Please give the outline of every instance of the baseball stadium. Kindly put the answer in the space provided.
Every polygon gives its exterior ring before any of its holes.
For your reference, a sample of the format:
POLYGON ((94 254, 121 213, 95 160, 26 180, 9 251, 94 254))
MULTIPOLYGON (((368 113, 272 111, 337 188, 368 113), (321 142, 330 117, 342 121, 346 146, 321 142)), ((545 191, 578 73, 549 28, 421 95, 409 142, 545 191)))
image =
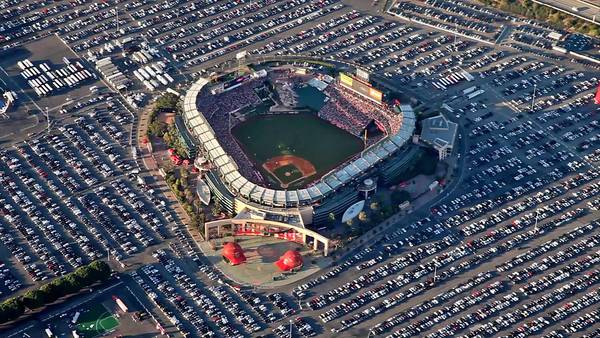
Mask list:
POLYGON ((183 106, 183 119, 190 138, 194 140, 203 173, 202 182, 215 200, 229 213, 235 215, 232 219, 207 222, 205 228, 205 239, 213 238, 225 231, 238 235, 265 235, 313 245, 315 249, 323 249, 326 256, 329 250, 328 239, 306 226, 323 223, 331 213, 340 214, 362 198, 360 187, 366 182, 385 181, 395 170, 415 129, 415 117, 410 105, 388 104, 385 100, 385 90, 372 84, 367 73, 361 70, 349 71, 308 62, 298 63, 284 61, 241 65, 231 71, 197 80, 186 93, 183 106))

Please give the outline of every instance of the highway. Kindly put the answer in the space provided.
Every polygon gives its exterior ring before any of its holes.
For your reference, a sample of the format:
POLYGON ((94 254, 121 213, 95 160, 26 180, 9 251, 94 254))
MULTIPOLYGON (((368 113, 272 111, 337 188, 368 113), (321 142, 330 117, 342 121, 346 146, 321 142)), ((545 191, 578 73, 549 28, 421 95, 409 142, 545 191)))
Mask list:
POLYGON ((559 10, 566 12, 570 14, 595 23, 595 24, 600 25, 600 1, 596 0, 534 0, 534 2, 540 3, 559 10), (575 12, 574 8, 578 9, 575 12))

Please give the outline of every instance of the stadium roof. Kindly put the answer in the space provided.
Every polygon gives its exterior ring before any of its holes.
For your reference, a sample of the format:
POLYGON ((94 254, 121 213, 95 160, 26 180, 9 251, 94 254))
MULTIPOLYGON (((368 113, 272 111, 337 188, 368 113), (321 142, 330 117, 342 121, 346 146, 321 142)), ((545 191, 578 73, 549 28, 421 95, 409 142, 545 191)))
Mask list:
POLYGON ((402 126, 397 133, 389 136, 364 151, 356 158, 344 166, 326 175, 314 185, 304 189, 292 190, 276 190, 265 188, 250 181, 241 175, 233 159, 227 154, 220 144, 211 126, 204 116, 197 108, 197 100, 201 90, 209 81, 202 77, 192 85, 184 97, 183 116, 189 130, 201 143, 208 159, 214 163, 221 175, 224 184, 235 194, 254 202, 264 205, 282 207, 294 207, 311 204, 322 199, 331 193, 358 178, 367 170, 374 165, 383 160, 402 147, 411 137, 415 128, 415 116, 412 108, 408 105, 401 106, 402 115, 402 126))
POLYGON ((423 126, 421 136, 422 140, 431 144, 437 149, 447 147, 452 148, 454 144, 458 125, 455 123, 450 121, 443 115, 439 115, 422 120, 423 126))

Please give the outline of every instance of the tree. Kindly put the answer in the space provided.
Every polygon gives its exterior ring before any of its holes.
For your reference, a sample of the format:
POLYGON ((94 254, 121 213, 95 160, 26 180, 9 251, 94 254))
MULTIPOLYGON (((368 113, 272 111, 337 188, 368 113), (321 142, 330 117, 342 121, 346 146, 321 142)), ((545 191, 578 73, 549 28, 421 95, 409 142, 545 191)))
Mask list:
POLYGON ((396 190, 391 193, 390 198, 394 206, 396 207, 400 204, 406 201, 410 200, 410 195, 407 191, 403 190, 396 190))
POLYGON ((380 203, 376 201, 375 201, 370 204, 370 209, 374 211, 381 209, 380 208, 380 203))
POLYGON ((335 213, 332 212, 328 214, 328 219, 331 224, 333 224, 335 222, 336 218, 335 213))
POLYGON ((51 303, 55 301, 57 299, 62 296, 62 295, 58 287, 53 283, 49 283, 40 287, 40 292, 41 290, 44 294, 44 298, 45 296, 46 303, 51 303))
POLYGON ((364 223, 368 222, 369 219, 367 213, 365 211, 361 211, 358 216, 359 221, 363 222, 364 223))
POLYGON ((22 298, 23 303, 25 307, 32 310, 44 306, 46 303, 46 293, 42 291, 39 289, 33 289, 35 290, 30 290, 25 293, 22 298))
POLYGON ((7 300, 0 304, 0 324, 19 317, 24 313, 25 307, 31 309, 35 309, 51 303, 63 296, 68 294, 77 292, 84 287, 99 281, 105 281, 111 276, 111 270, 107 263, 102 261, 94 261, 88 265, 77 269, 76 271, 42 286, 36 290, 31 290, 27 292, 21 297, 15 297, 7 300))
POLYGON ((177 105, 178 100, 177 96, 171 93, 165 93, 160 97, 156 100, 155 107, 155 108, 159 110, 162 109, 175 109, 177 105))
POLYGON ((17 318, 24 313, 25 307, 22 302, 20 298, 13 298, 8 299, 0 304, 0 323, 4 323, 17 318))
POLYGON ((213 216, 219 216, 221 214, 222 210, 222 208, 219 202, 215 201, 214 205, 213 206, 211 211, 212 211, 213 216))
POLYGON ((92 275, 94 280, 97 281, 104 281, 110 278, 111 274, 111 270, 109 265, 106 262, 97 260, 93 262, 88 265, 92 271, 92 275))

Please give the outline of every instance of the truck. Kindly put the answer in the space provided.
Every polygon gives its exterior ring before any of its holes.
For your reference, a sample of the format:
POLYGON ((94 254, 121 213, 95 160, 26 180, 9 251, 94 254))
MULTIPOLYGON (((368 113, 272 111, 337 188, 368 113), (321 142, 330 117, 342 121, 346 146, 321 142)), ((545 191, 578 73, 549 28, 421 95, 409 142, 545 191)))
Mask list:
POLYGON ((467 95, 471 93, 476 90, 477 87, 476 86, 472 86, 463 90, 463 95, 467 95))
POLYGON ((479 90, 478 90, 467 95, 467 98, 470 100, 484 93, 485 91, 481 89, 479 90))

